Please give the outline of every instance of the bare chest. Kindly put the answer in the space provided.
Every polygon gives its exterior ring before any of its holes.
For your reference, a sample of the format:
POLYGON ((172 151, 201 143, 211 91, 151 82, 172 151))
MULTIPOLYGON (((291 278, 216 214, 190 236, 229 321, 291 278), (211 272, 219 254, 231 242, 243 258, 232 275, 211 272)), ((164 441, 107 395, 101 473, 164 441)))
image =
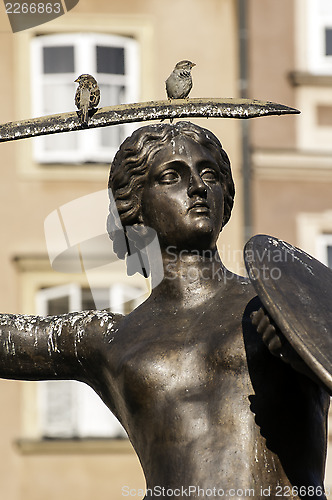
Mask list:
POLYGON ((144 324, 144 328, 135 338, 133 334, 131 340, 118 358, 117 373, 122 383, 130 393, 130 398, 141 404, 144 398, 144 403, 159 403, 165 399, 185 399, 192 398, 205 399, 207 395, 219 390, 223 385, 227 388, 231 379, 248 378, 246 349, 242 331, 241 318, 233 316, 223 320, 217 316, 208 318, 203 314, 191 313, 180 317, 154 318, 144 324))

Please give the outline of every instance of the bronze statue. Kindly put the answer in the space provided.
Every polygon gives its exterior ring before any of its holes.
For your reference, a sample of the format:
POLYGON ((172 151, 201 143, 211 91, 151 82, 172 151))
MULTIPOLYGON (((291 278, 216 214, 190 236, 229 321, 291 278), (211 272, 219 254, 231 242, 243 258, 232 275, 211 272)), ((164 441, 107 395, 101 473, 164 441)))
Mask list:
MULTIPOLYGON (((0 377, 31 380, 52 379, 76 379, 87 383, 95 390, 124 426, 140 460, 147 482, 146 500, 159 498, 162 490, 166 498, 254 497, 325 498, 323 483, 326 449, 329 396, 312 374, 298 363, 298 369, 271 354, 251 321, 251 315, 261 308, 261 303, 248 279, 236 275, 224 268, 215 245, 220 232, 229 219, 233 205, 234 189, 229 159, 217 138, 209 131, 188 122, 179 122, 174 125, 162 124, 146 126, 136 131, 123 143, 113 161, 109 182, 123 226, 132 226, 143 242, 147 235, 146 227, 152 228, 158 235, 163 262, 164 277, 145 302, 126 317, 101 311, 87 311, 46 318, 3 314, 0 318, 0 377)), ((254 320, 264 337, 272 335, 268 317, 261 310, 254 320)), ((120 244, 109 216, 109 228, 115 249, 122 259, 129 245, 120 244)), ((154 277, 154 262, 150 262, 152 281, 154 277)), ((137 252, 145 245, 136 241, 137 252)))

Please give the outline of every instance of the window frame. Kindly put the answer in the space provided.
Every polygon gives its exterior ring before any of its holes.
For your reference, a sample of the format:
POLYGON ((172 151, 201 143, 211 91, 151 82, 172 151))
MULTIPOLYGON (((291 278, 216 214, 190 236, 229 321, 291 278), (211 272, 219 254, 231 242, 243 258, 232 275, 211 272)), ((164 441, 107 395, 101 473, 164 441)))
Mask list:
POLYGON ((80 286, 76 283, 69 283, 69 284, 54 286, 38 290, 36 294, 36 310, 38 315, 45 316, 49 315, 47 304, 49 300, 65 297, 68 297, 69 312, 80 310, 82 306, 82 290, 80 286))
MULTIPOLYGON (((78 286, 82 288, 98 289, 103 288, 107 289, 124 280, 129 280, 132 287, 143 291, 142 301, 149 293, 148 280, 137 274, 128 278, 124 273, 123 262, 119 261, 111 266, 111 270, 105 270, 104 267, 91 269, 88 274, 83 272, 65 273, 55 272, 51 268, 47 254, 35 256, 22 254, 15 257, 15 264, 19 273, 21 301, 21 313, 26 314, 37 314, 36 303, 36 297, 40 290, 55 287, 68 291, 73 290, 78 286), (74 282, 75 287, 71 287, 74 282)), ((30 381, 20 382, 22 389, 22 410, 21 433, 19 443, 21 451, 25 453, 33 453, 44 447, 43 443, 51 441, 44 441, 41 430, 41 422, 38 409, 39 399, 39 385, 45 382, 30 381)), ((81 443, 84 449, 84 443, 88 443, 88 450, 92 452, 99 449, 99 443, 108 442, 112 452, 114 444, 120 441, 116 438, 105 438, 85 437, 79 440, 67 436, 62 439, 52 439, 53 443, 64 443, 64 449, 71 448, 70 442, 81 443)), ((124 446, 125 452, 130 451, 132 447, 124 446)), ((76 449, 80 451, 80 446, 76 449)))
POLYGON ((332 55, 325 55, 325 28, 332 28, 332 12, 328 15, 324 15, 319 12, 320 7, 319 2, 322 0, 307 0, 307 49, 308 69, 312 74, 323 75, 332 75, 332 55))
MULTIPOLYGON (((32 117, 31 100, 27 90, 26 81, 31 79, 31 68, 30 45, 32 38, 41 35, 60 33, 90 32, 92 25, 94 33, 113 34, 129 36, 136 40, 139 46, 140 63, 139 101, 146 101, 155 97, 155 80, 149 76, 155 74, 155 65, 154 50, 155 44, 153 19, 149 16, 145 16, 134 14, 121 14, 102 12, 79 13, 75 11, 68 16, 62 16, 60 23, 53 22, 34 27, 21 32, 19 36, 13 37, 14 69, 14 78, 16 101, 14 120, 23 120, 32 117)), ((19 178, 24 180, 61 181, 77 181, 94 182, 99 181, 104 183, 111 159, 101 164, 95 164, 93 168, 87 168, 83 165, 63 164, 47 164, 47 167, 34 161, 32 148, 34 139, 16 142, 16 162, 19 178)))
MULTIPOLYGON (((45 115, 43 103, 40 98, 44 85, 49 82, 63 84, 72 83, 73 102, 72 109, 55 111, 50 114, 68 111, 76 111, 74 97, 77 86, 74 81, 81 73, 90 73, 94 75, 101 86, 107 84, 119 84, 124 86, 124 103, 136 102, 139 97, 140 67, 139 47, 138 43, 134 38, 119 35, 94 32, 74 33, 76 32, 37 36, 31 40, 30 54, 31 60, 31 100, 33 116, 41 116, 45 115), (43 69, 43 47, 74 46, 74 72, 44 74, 43 69), (123 47, 125 52, 124 63, 124 75, 97 73, 97 61, 95 52, 97 45, 113 47, 123 47)), ((57 148, 50 151, 45 150, 46 140, 53 140, 49 137, 38 137, 34 139, 33 149, 34 159, 37 163, 44 165, 53 164, 101 163, 110 162, 123 139, 132 132, 134 128, 132 124, 125 124, 116 126, 121 127, 119 141, 111 147, 103 146, 102 141, 103 128, 69 132, 68 134, 75 134, 76 147, 64 150, 57 148)), ((101 93, 101 107, 106 104, 101 93)))
MULTIPOLYGON (((88 385, 77 381, 63 381, 45 381, 37 382, 37 402, 38 426, 41 438, 64 439, 112 439, 127 438, 125 431, 117 419, 96 394, 88 385), (55 412, 59 412, 56 420, 54 416, 55 412)), ((40 289, 36 294, 36 311, 38 315, 48 316, 48 304, 50 300, 64 297, 68 297, 68 312, 82 310, 82 289, 77 282, 40 289)), ((123 304, 119 305, 119 299, 130 300, 137 297, 137 288, 116 283, 109 287, 104 287, 106 296, 110 301, 110 308, 113 312, 112 300, 115 301, 116 312, 123 313, 123 304)), ((140 299, 135 301, 134 307, 140 303, 140 299)))

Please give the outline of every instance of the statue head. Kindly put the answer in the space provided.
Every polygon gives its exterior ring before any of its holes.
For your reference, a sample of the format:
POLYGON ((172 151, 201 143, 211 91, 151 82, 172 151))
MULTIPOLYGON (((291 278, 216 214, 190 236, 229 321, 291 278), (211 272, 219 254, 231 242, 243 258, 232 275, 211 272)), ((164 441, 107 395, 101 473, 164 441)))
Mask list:
POLYGON ((122 143, 112 162, 109 180, 109 186, 115 201, 115 206, 111 201, 108 222, 108 232, 114 243, 114 248, 119 258, 124 258, 129 249, 128 245, 116 245, 116 231, 114 231, 114 216, 113 212, 115 207, 119 215, 123 228, 130 226, 144 233, 142 213, 142 198, 150 164, 157 153, 161 151, 163 147, 175 140, 178 136, 188 138, 208 150, 215 160, 219 168, 224 201, 222 227, 229 221, 233 204, 235 191, 229 158, 216 136, 211 132, 190 122, 182 121, 175 124, 163 124, 149 125, 138 129, 122 143))

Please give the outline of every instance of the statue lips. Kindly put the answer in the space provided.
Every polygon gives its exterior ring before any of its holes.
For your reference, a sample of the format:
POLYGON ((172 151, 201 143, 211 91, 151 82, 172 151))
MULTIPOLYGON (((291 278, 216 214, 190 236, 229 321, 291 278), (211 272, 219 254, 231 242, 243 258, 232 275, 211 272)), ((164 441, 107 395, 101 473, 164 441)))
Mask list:
POLYGON ((205 200, 195 200, 190 206, 188 209, 188 212, 193 211, 196 213, 204 215, 209 215, 210 213, 210 208, 208 204, 205 200))

